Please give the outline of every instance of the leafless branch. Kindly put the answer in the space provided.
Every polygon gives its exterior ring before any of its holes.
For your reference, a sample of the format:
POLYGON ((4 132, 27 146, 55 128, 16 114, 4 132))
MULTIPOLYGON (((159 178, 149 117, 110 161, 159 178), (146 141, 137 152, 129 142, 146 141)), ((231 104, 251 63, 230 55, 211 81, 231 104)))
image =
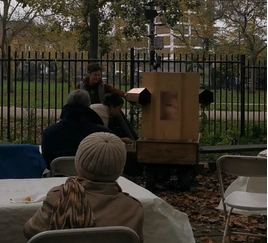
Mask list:
POLYGON ((16 10, 17 8, 20 4, 18 2, 15 7, 13 9, 9 15, 8 19, 7 17, 7 22, 9 22, 13 14, 16 10))

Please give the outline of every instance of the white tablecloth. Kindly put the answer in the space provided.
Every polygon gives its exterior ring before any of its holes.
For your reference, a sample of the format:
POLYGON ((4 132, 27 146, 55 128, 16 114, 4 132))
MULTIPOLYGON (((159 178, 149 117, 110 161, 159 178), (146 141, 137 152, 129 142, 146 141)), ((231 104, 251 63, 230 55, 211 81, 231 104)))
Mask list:
MULTIPOLYGON (((190 243, 195 242, 190 224, 187 215, 179 211, 172 209, 174 208, 158 197, 147 190, 122 177, 120 177, 118 181, 123 190, 139 200, 142 204, 144 208, 144 243, 190 243)), ((42 202, 36 203, 11 203, 9 199, 24 198, 35 194, 44 195, 53 187, 61 184, 65 182, 66 178, 45 178, 41 179, 18 179, 0 180, 0 243, 26 243, 27 241, 24 237, 22 230, 24 225, 29 218, 33 216, 37 209, 41 206, 42 202)))
MULTIPOLYGON (((238 177, 227 189, 224 194, 225 198, 233 192, 236 191, 242 191, 260 193, 267 193, 267 177, 238 177)), ((267 211, 252 211, 240 210, 234 209, 233 212, 238 214, 253 215, 251 214, 263 215, 267 215, 267 211)), ((265 151, 260 152, 258 156, 265 157, 267 157, 267 150, 263 150, 265 151)), ((217 208, 218 209, 223 210, 222 200, 219 204, 217 208)))

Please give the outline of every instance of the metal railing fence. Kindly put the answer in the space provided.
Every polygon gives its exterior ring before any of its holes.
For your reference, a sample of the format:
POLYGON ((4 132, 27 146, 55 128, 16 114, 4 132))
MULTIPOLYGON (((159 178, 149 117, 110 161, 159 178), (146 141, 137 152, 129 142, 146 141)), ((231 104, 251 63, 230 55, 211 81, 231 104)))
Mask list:
MULTIPOLYGON (((25 142, 34 144, 39 143, 43 130, 48 126, 57 122, 62 108, 68 95, 85 75, 88 63, 92 62, 87 53, 50 53, 12 52, 10 47, 7 54, 0 57, 0 140, 6 139, 12 141, 25 142)), ((266 115, 267 103, 266 99, 267 85, 267 70, 266 61, 260 61, 254 66, 243 56, 211 55, 207 56, 181 55, 162 55, 161 67, 156 71, 161 72, 200 72, 200 89, 208 89, 214 92, 214 102, 208 107, 200 110, 200 115, 203 111, 207 117, 205 126, 208 134, 215 135, 234 130, 242 136, 250 134, 253 130, 262 134, 266 134, 266 115)), ((129 54, 116 53, 104 56, 93 62, 99 62, 103 68, 103 81, 115 87, 125 91, 135 87, 140 87, 142 83, 142 72, 151 72, 150 59, 147 54, 140 54, 131 49, 129 54)), ((126 103, 123 111, 137 130, 140 122, 141 110, 126 103)))

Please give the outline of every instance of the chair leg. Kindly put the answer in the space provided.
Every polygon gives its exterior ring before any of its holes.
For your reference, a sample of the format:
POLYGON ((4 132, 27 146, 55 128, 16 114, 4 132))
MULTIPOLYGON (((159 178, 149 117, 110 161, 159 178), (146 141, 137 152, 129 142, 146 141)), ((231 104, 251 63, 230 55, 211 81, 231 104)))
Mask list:
POLYGON ((226 220, 226 223, 223 237, 222 242, 223 243, 227 242, 226 241, 227 235, 228 235, 230 239, 229 224, 231 215, 233 208, 230 208, 229 213, 228 211, 228 216, 226 220))

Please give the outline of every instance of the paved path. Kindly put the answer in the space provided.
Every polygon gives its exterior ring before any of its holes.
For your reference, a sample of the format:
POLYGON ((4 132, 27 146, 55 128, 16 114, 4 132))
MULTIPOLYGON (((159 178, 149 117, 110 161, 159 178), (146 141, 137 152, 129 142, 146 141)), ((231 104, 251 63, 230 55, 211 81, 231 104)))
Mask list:
MULTIPOLYGON (((206 113, 210 118, 210 120, 214 120, 216 115, 216 119, 219 119, 226 120, 226 115, 228 120, 229 119, 233 118, 233 120, 241 120, 240 114, 241 113, 236 111, 230 112, 232 111, 227 111, 227 115, 225 111, 219 112, 221 111, 216 111, 215 115, 214 110, 210 111, 210 112, 206 111, 206 113)), ((56 115, 58 120, 59 118, 61 113, 61 109, 53 109, 47 110, 49 109, 43 109, 43 113, 41 109, 37 109, 36 112, 37 117, 42 117, 42 113, 44 117, 49 117, 50 115, 50 119, 54 119, 56 115)), ((245 118, 246 122, 248 120, 252 121, 254 116, 256 122, 257 121, 266 121, 267 116, 267 112, 261 111, 263 112, 246 112, 245 114, 245 118)), ((23 112, 23 117, 27 118, 32 113, 32 116, 35 117, 35 111, 34 109, 30 109, 30 114, 29 113, 27 108, 16 108, 16 118, 20 118, 23 112)), ((7 119, 7 115, 8 111, 7 107, 3 107, 3 117, 7 119)), ((10 111, 10 116, 14 118, 15 112, 15 108, 11 106, 10 111)), ((2 110, 0 107, 0 119, 2 115, 2 110)), ((126 110, 122 109, 123 113, 124 112, 126 110)), ((201 115, 201 110, 200 113, 201 115)))
MULTIPOLYGON (((209 112, 208 111, 204 112, 209 116, 207 117, 211 119, 209 120, 214 120, 216 115, 216 118, 216 119, 229 120, 233 119, 234 120, 241 120, 241 112, 233 111, 234 112, 229 111, 225 111, 219 112, 221 111, 216 111, 216 114, 215 114, 214 110, 209 112)), ((251 112, 253 111, 247 112, 246 110, 245 115, 245 120, 253 121, 253 119, 256 121, 266 121, 267 119, 267 112, 261 111, 263 112, 251 112)))

